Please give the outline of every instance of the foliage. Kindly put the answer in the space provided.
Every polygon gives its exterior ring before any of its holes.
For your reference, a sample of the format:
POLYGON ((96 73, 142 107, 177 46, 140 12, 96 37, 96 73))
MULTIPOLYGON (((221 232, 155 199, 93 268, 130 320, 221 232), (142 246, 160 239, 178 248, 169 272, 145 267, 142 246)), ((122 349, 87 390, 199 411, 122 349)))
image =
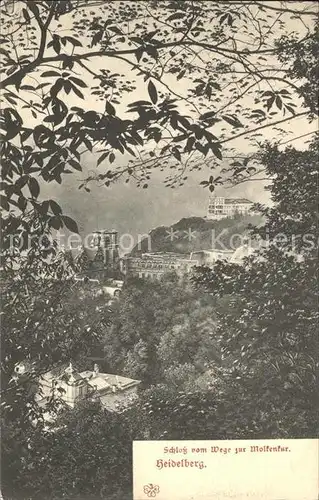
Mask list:
POLYGON ((195 281, 215 295, 232 295, 227 314, 220 318, 219 330, 221 334, 221 344, 225 357, 233 361, 234 367, 229 376, 229 387, 238 381, 238 393, 252 394, 258 403, 257 410, 264 413, 265 420, 272 423, 278 434, 290 437, 315 437, 317 430, 317 383, 318 363, 314 354, 317 350, 318 300, 317 230, 318 205, 315 178, 318 173, 317 159, 318 145, 317 141, 305 151, 299 151, 289 148, 283 152, 269 146, 263 154, 264 167, 276 176, 270 189, 275 203, 274 207, 263 209, 266 220, 265 226, 254 229, 254 235, 259 237, 261 244, 260 252, 246 260, 243 266, 219 263, 213 270, 199 269, 195 281), (295 174, 291 175, 292 164, 295 174))
POLYGON ((134 378, 140 379, 147 385, 167 380, 173 376, 174 371, 179 370, 178 378, 182 385, 189 377, 187 370, 183 379, 183 366, 190 365, 193 375, 192 382, 205 371, 212 362, 218 362, 219 357, 214 338, 216 327, 214 319, 214 300, 194 291, 186 281, 181 283, 176 276, 167 276, 156 282, 135 279, 127 284, 114 311, 112 326, 105 336, 105 353, 112 372, 125 373, 134 378))
POLYGON ((270 190, 272 199, 275 204, 275 208, 265 207, 259 207, 267 222, 255 230, 253 234, 263 240, 267 239, 281 249, 310 257, 316 254, 317 247, 316 236, 317 232, 318 196, 317 188, 318 166, 318 135, 309 145, 309 149, 299 151, 289 146, 283 152, 276 146, 266 144, 259 154, 261 162, 266 166, 267 172, 275 181, 267 188, 270 190), (291 176, 291 168, 295 170, 291 176))
POLYGON ((5 434, 3 445, 3 455, 5 459, 4 493, 8 495, 14 495, 15 500, 26 498, 56 500, 64 498, 80 500, 84 498, 91 499, 105 498, 116 500, 129 499, 131 487, 131 443, 134 436, 138 437, 136 422, 130 421, 121 415, 110 413, 104 410, 97 404, 82 402, 73 409, 63 413, 55 424, 57 428, 54 432, 38 433, 28 436, 28 446, 24 446, 22 436, 15 436, 20 446, 18 455, 5 434))
POLYGON ((314 115, 318 115, 318 94, 317 75, 318 73, 317 64, 319 52, 318 33, 318 19, 313 32, 308 34, 301 42, 295 36, 288 38, 285 36, 278 40, 277 44, 278 48, 278 54, 279 60, 285 63, 291 63, 287 74, 293 78, 299 78, 303 81, 299 91, 305 96, 305 104, 311 111, 314 115))
MULTIPOLYGON (((1 379, 2 415, 5 422, 14 421, 21 430, 37 424, 43 425, 42 415, 46 408, 40 408, 35 399, 35 389, 39 375, 62 363, 73 360, 83 364, 95 345, 100 343, 110 319, 111 312, 103 296, 96 296, 96 290, 74 280, 74 271, 63 254, 52 245, 50 258, 44 258, 37 246, 33 245, 26 254, 15 249, 15 254, 12 260, 5 259, 1 275, 2 300, 1 323, 2 328, 1 345, 1 379), (21 373, 16 371, 21 364, 26 369, 21 373), (15 265, 8 267, 8 262, 15 265)), ((53 399, 48 402, 48 407, 55 405, 53 399)))

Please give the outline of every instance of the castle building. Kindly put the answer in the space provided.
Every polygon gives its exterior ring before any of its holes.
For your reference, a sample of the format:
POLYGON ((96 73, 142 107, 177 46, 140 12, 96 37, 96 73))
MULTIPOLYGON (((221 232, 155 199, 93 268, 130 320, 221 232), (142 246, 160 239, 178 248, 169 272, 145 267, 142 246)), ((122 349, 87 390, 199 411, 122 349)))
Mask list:
POLYGON ((242 198, 234 198, 214 197, 210 197, 207 214, 207 219, 212 220, 220 220, 227 217, 231 218, 235 216, 236 214, 241 215, 253 215, 252 208, 253 204, 250 200, 242 198))
POLYGON ((67 251, 73 260, 76 270, 75 281, 86 281, 95 284, 100 285, 106 293, 118 295, 123 285, 124 276, 121 269, 121 260, 119 255, 118 234, 116 230, 98 230, 93 233, 91 241, 86 246, 78 247, 72 247, 67 251))
POLYGON ((188 255, 171 253, 169 252, 159 252, 157 253, 145 253, 138 256, 128 256, 123 259, 123 263, 125 275, 130 276, 135 276, 141 278, 159 279, 167 273, 174 272, 181 276, 182 276, 190 272, 193 267, 199 265, 198 261, 193 259, 188 255))
POLYGON ((247 258, 253 255, 256 249, 256 248, 252 247, 247 241, 244 241, 242 245, 237 248, 234 252, 230 260, 231 263, 240 264, 242 264, 245 258, 247 258))
POLYGON ((209 249, 207 250, 201 250, 195 251, 191 253, 191 259, 198 261, 198 266, 206 266, 210 267, 218 260, 223 260, 230 261, 233 255, 234 251, 229 249, 209 249))

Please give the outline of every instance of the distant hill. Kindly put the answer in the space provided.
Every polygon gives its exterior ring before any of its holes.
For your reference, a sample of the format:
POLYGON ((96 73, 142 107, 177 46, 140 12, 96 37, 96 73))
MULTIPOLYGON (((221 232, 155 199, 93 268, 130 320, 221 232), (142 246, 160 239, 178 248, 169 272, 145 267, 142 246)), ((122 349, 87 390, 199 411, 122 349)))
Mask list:
POLYGON ((234 249, 242 244, 242 238, 250 233, 247 229, 249 224, 258 225, 263 222, 263 218, 259 215, 249 216, 242 216, 238 215, 233 218, 226 218, 218 221, 195 217, 184 218, 171 226, 163 226, 153 229, 149 234, 149 239, 145 238, 140 244, 135 246, 131 253, 133 255, 148 252, 164 252, 187 253, 197 250, 205 250, 213 248, 223 249, 232 247, 234 249))

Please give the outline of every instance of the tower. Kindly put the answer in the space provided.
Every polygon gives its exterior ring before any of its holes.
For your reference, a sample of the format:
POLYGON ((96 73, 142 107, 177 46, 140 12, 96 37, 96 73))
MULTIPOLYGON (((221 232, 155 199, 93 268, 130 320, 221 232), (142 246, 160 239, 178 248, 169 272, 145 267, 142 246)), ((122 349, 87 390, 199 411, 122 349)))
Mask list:
POLYGON ((71 361, 68 366, 57 379, 59 387, 64 391, 62 394, 62 399, 71 406, 73 407, 77 400, 81 399, 87 395, 88 390, 88 386, 87 382, 74 368, 71 361))
POLYGON ((120 273, 120 259, 119 254, 118 235, 117 231, 113 230, 98 230, 93 233, 94 244, 97 248, 97 252, 93 263, 104 269, 104 278, 114 278, 119 277, 120 273))

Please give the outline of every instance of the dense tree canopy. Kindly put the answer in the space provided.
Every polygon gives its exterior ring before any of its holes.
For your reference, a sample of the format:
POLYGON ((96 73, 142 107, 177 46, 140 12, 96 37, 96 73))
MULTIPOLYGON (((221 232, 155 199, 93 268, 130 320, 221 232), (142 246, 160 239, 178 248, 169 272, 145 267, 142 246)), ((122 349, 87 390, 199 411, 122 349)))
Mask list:
MULTIPOLYGON (((14 268, 4 267, 1 272, 1 384, 2 416, 6 419, 19 422, 20 428, 34 427, 34 421, 42 422, 42 416, 46 408, 40 408, 35 399, 35 388, 39 376, 62 363, 72 360, 84 363, 96 345, 100 344, 111 317, 111 312, 104 296, 96 294, 96 289, 74 280, 73 274, 74 270, 60 252, 56 252, 53 259, 45 260, 35 247, 26 256, 16 255, 17 262, 14 268), (23 372, 17 371, 21 364, 23 372)), ((48 401, 48 408, 59 395, 52 393, 52 401, 48 401)))
POLYGON ((97 404, 82 402, 74 409, 64 412, 56 422, 58 429, 53 432, 40 432, 26 433, 27 443, 13 432, 5 434, 2 442, 3 454, 6 459, 3 469, 3 492, 7 498, 20 499, 32 498, 37 500, 70 498, 78 500, 85 498, 91 499, 104 498, 112 500, 123 500, 131 498, 131 444, 133 437, 144 438, 137 430, 137 422, 120 415, 110 413, 104 410, 97 404), (12 438, 19 446, 19 453, 12 445, 12 438))
POLYGON ((125 373, 131 377, 141 379, 146 386, 157 383, 169 381, 175 387, 182 386, 186 382, 194 384, 196 379, 208 370, 212 363, 217 363, 220 358, 214 337, 216 329, 216 323, 214 307, 214 299, 193 290, 186 279, 181 282, 175 274, 164 276, 158 283, 147 280, 134 279, 127 283, 119 301, 115 306, 113 313, 114 319, 111 326, 105 335, 105 354, 110 369, 116 372, 125 373))
POLYGON ((317 409, 318 341, 317 337, 318 319, 318 264, 317 260, 318 246, 317 231, 318 209, 318 198, 315 179, 318 175, 318 143, 316 139, 305 152, 289 148, 280 153, 276 147, 267 147, 263 155, 264 167, 275 177, 270 187, 275 207, 262 209, 267 220, 264 226, 254 229, 255 238, 259 238, 260 250, 241 266, 221 263, 212 270, 198 269, 195 281, 217 296, 232 295, 228 312, 220 320, 221 344, 226 357, 230 356, 234 364, 232 378, 242 390, 258 396, 258 406, 263 409, 267 420, 277 421, 278 431, 297 436, 315 436, 317 431, 317 409), (290 174, 294 164, 294 175, 290 174))

